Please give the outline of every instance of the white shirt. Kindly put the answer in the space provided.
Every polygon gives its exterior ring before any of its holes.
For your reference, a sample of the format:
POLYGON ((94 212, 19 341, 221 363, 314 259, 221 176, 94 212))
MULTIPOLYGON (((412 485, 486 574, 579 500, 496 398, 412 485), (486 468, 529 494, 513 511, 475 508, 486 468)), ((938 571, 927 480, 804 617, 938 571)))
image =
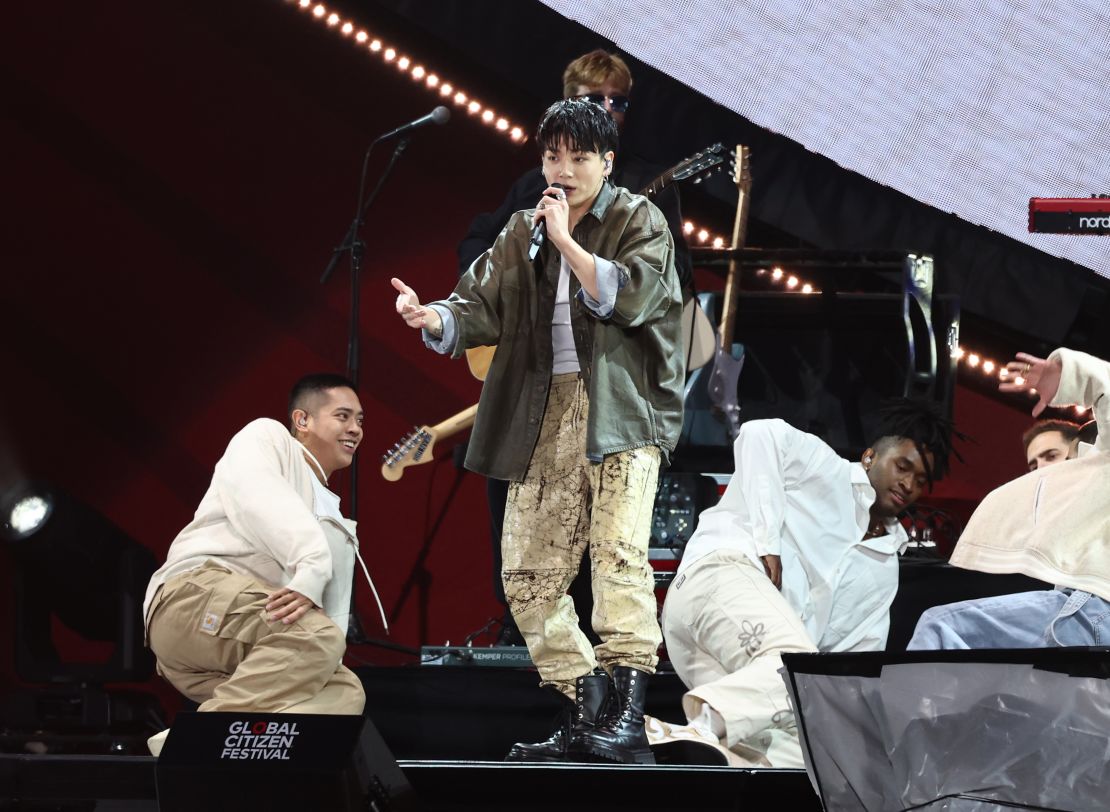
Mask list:
POLYGON ((845 461, 819 438, 795 429, 780 419, 751 421, 743 424, 734 446, 735 472, 719 504, 702 513, 696 530, 685 549, 679 573, 701 557, 718 550, 730 550, 747 556, 762 570, 761 555, 780 555, 782 562, 782 592, 789 605, 797 611, 819 651, 877 650, 884 647, 889 627, 889 610, 898 586, 898 556, 909 540, 897 519, 886 522, 887 535, 865 540, 876 495, 861 464, 845 461))
POLYGON ((552 321, 553 366, 552 374, 562 374, 580 371, 572 330, 569 287, 571 271, 564 257, 561 262, 560 274, 556 290, 555 306, 552 321))
POLYGON ((388 623, 377 592, 359 552, 356 534, 356 523, 344 517, 340 507, 340 497, 329 489, 320 477, 325 474, 317 458, 305 447, 304 459, 312 474, 310 478, 313 490, 313 512, 323 528, 329 547, 336 576, 331 578, 324 590, 321 607, 343 632, 347 631, 349 619, 353 584, 350 574, 356 560, 361 565, 379 608, 384 628, 388 631, 388 623))

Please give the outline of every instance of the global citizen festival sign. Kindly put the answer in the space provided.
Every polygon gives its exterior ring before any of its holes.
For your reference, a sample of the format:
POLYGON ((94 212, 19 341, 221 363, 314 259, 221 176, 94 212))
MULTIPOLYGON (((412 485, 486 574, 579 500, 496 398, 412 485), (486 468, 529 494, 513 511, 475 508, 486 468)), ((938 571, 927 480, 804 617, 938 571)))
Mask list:
POLYGON ((220 760, 289 760, 289 754, 300 734, 296 722, 257 721, 259 722, 234 721, 229 724, 220 760))

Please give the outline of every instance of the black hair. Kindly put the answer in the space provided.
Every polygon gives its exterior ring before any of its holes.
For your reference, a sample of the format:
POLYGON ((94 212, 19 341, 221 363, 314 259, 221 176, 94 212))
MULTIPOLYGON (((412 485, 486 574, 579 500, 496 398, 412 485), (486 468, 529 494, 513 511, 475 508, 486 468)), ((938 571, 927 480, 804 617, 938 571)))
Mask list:
POLYGON ((308 402, 312 397, 336 388, 348 388, 354 391, 356 387, 349 379, 341 375, 332 373, 314 373, 303 376, 295 383, 290 392, 287 410, 290 432, 295 435, 296 431, 293 422, 293 411, 299 409, 308 411, 308 402))
POLYGON ((871 445, 876 449, 900 440, 911 440, 921 456, 930 487, 947 473, 949 455, 953 454, 962 462, 960 454, 952 448, 952 436, 968 439, 955 430, 953 422, 943 412, 939 403, 919 399, 896 398, 886 400, 881 404, 876 439, 871 445), (933 460, 931 465, 925 452, 931 453, 933 460))
POLYGON ((571 151, 596 152, 601 155, 610 151, 617 152, 619 137, 616 124, 611 115, 601 106, 582 99, 565 99, 554 103, 543 114, 536 133, 536 140, 542 156, 547 150, 556 150, 564 143, 571 151))

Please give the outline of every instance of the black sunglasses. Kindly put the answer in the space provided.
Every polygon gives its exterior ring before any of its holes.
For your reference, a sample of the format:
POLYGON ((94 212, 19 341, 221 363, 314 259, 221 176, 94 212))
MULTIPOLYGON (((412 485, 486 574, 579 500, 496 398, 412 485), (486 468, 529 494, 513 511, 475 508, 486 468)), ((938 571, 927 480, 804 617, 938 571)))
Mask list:
POLYGON ((629 106, 629 98, 625 95, 616 95, 608 96, 598 93, 590 93, 577 96, 575 98, 588 101, 598 105, 604 107, 607 100, 612 112, 623 113, 627 111, 629 106))

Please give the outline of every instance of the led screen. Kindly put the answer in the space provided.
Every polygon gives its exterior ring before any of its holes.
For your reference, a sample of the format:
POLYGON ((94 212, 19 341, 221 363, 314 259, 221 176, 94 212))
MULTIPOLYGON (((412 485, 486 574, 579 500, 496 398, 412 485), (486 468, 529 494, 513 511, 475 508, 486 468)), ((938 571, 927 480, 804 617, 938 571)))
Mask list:
POLYGON ((613 41, 620 48, 766 129, 786 136, 852 170, 932 206, 1110 276, 1110 237, 1038 235, 1027 232, 1029 197, 1081 197, 1110 192, 1110 5, 1079 0, 930 2, 838 0, 743 2, 717 1, 613 4, 596 0, 543 0, 549 7, 613 41))

